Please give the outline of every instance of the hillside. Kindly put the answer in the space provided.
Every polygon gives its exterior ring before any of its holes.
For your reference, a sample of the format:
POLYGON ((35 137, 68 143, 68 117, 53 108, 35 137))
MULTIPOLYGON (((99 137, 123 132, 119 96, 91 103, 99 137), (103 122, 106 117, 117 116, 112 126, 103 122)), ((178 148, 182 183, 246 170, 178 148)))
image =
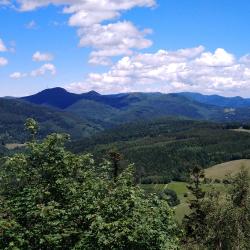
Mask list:
MULTIPOLYGON (((203 102, 198 98, 192 97, 182 94, 143 93, 128 93, 109 95, 102 95, 94 91, 81 94, 70 93, 61 88, 56 88, 52 89, 48 89, 34 95, 21 98, 35 104, 50 106, 64 110, 74 114, 82 118, 98 124, 105 129, 119 124, 162 117, 170 116, 202 120, 207 120, 221 122, 246 122, 250 121, 250 105, 237 105, 233 108, 226 108, 218 102, 203 102)), ((231 100, 221 96, 229 102, 231 100)))
POLYGON ((0 141, 5 143, 10 142, 22 142, 27 140, 27 135, 24 130, 24 124, 26 119, 30 117, 36 119, 39 123, 41 128, 39 134, 40 137, 43 137, 50 133, 55 132, 63 132, 71 134, 73 138, 77 138, 90 135, 98 129, 98 127, 90 123, 71 114, 53 109, 47 107, 43 107, 31 104, 21 100, 14 99, 12 100, 8 99, 0 98, 0 141))
POLYGON ((205 95, 198 93, 187 92, 183 92, 178 94, 181 95, 188 98, 188 99, 196 101, 200 103, 217 106, 231 108, 249 108, 250 106, 250 99, 248 98, 243 98, 238 96, 236 97, 225 97, 217 95, 205 95))
POLYGON ((249 175, 250 173, 250 160, 248 159, 241 159, 243 160, 239 160, 231 161, 219 164, 211 167, 205 170, 205 174, 207 178, 218 179, 223 179, 227 177, 227 175, 234 175, 240 172, 241 168, 243 167, 247 170, 249 171, 249 175))
POLYGON ((193 166, 198 164, 200 167, 206 168, 222 162, 250 157, 250 134, 246 133, 241 133, 225 129, 224 125, 189 120, 163 119, 151 121, 124 125, 96 135, 86 140, 74 141, 69 147, 75 152, 92 152, 98 160, 103 157, 107 157, 107 152, 114 148, 124 155, 124 162, 136 163, 137 173, 144 181, 162 181, 166 182, 170 180, 184 180, 193 166))

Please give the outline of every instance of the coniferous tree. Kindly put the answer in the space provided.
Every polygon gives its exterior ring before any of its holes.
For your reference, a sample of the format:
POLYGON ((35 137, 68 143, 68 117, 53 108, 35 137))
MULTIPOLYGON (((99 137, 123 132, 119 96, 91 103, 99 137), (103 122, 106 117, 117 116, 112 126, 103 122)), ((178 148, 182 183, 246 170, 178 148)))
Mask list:
POLYGON ((188 189, 191 193, 191 198, 189 201, 189 207, 191 211, 190 214, 185 216, 183 222, 183 223, 185 230, 186 235, 185 236, 185 241, 189 242, 193 244, 199 244, 203 237, 204 232, 204 224, 206 215, 202 208, 202 202, 204 198, 205 194, 206 193, 202 190, 201 183, 202 185, 202 180, 204 177, 204 171, 196 165, 192 170, 190 178, 190 183, 187 187, 188 189))
POLYGON ((112 164, 113 170, 113 179, 115 183, 117 180, 117 179, 119 172, 119 163, 122 159, 122 155, 115 150, 111 150, 109 153, 109 156, 112 164))

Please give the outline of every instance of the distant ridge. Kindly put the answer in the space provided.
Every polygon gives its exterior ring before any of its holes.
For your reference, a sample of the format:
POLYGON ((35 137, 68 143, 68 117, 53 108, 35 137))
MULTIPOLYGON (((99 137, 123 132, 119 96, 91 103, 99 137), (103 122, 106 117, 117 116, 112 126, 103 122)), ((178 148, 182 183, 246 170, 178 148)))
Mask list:
MULTIPOLYGON (((116 94, 102 95, 97 92, 93 90, 85 93, 79 94, 69 92, 63 88, 59 87, 54 87, 56 88, 46 89, 36 94, 28 96, 22 97, 20 98, 32 103, 42 105, 47 105, 59 108, 64 109, 70 106, 80 100, 84 99, 97 101, 118 108, 126 106, 127 105, 121 101, 129 96, 134 96, 136 99, 139 96, 145 96, 156 95, 160 96, 165 95, 177 95, 185 97, 189 99, 200 103, 218 106, 223 107, 233 108, 237 108, 250 107, 250 98, 244 98, 239 96, 231 97, 226 97, 218 95, 206 95, 198 93, 192 92, 185 92, 164 94, 159 92, 151 93, 136 92, 134 93, 122 93, 116 94)), ((4 97, 8 99, 12 99, 14 97, 4 97)))
POLYGON ((97 92, 92 90, 92 91, 85 93, 79 94, 71 93, 64 89, 59 87, 55 87, 57 88, 46 89, 36 94, 30 96, 22 97, 20 98, 34 104, 50 106, 61 109, 65 109, 77 102, 81 100, 90 100, 95 101, 112 106, 113 107, 119 108, 125 105, 123 104, 122 103, 122 99, 127 96, 127 94, 119 95, 102 95, 97 92))
POLYGON ((208 96, 197 93, 174 93, 166 94, 157 92, 153 93, 147 93, 139 92, 102 95, 93 90, 89 92, 80 94, 71 93, 64 89, 59 88, 46 89, 36 94, 20 98, 34 104, 52 107, 69 112, 79 117, 99 125, 103 128, 112 127, 127 122, 131 122, 151 119, 163 117, 174 117, 221 122, 250 122, 250 99, 245 99, 240 97, 230 98, 215 95, 208 96))
POLYGON ((227 97, 216 95, 204 95, 199 93, 185 92, 181 92, 183 93, 178 93, 178 94, 186 97, 192 100, 197 101, 201 103, 219 106, 221 107, 234 108, 239 108, 250 107, 250 98, 243 98, 239 96, 233 97, 227 97))

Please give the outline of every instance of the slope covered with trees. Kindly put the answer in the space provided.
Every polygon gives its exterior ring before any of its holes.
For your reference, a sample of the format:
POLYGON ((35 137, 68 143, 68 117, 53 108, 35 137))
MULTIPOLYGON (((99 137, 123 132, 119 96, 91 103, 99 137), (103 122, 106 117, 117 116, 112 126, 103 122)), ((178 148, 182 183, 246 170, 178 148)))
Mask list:
POLYGON ((32 117, 39 121, 41 128, 39 132, 40 137, 45 137, 48 133, 55 132, 66 132, 72 135, 73 138, 87 136, 95 132, 99 127, 83 119, 78 118, 75 116, 66 112, 61 111, 46 107, 37 106, 27 102, 21 100, 13 99, 8 99, 0 98, 0 143, 17 142, 24 142, 27 138, 27 134, 24 129, 23 125, 25 121, 28 117, 32 117))
POLYGON ((227 129, 228 125, 216 124, 189 120, 163 119, 147 122, 123 125, 116 128, 94 136, 86 140, 74 141, 68 146, 75 152, 93 152, 96 157, 100 159, 112 149, 115 148, 124 155, 124 161, 133 162, 137 168, 138 174, 144 182, 167 182, 171 180, 182 180, 186 178, 191 168, 196 165, 206 168, 226 161, 250 157, 250 134, 237 132, 227 129))

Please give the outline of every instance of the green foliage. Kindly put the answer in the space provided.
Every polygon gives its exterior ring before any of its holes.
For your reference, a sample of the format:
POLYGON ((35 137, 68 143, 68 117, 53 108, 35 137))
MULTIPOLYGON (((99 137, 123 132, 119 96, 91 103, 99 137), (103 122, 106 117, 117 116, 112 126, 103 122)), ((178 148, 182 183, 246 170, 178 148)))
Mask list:
POLYGON ((32 118, 28 118, 25 123, 25 127, 28 132, 29 130, 29 132, 31 135, 33 140, 34 140, 36 135, 37 135, 39 127, 37 122, 33 119, 32 118))
MULTIPOLYGON (((249 249, 250 243, 249 237, 250 233, 250 180, 247 171, 242 170, 241 172, 229 180, 227 185, 229 186, 226 194, 222 195, 220 192, 213 190, 207 193, 203 200, 199 200, 199 209, 203 215, 202 220, 202 224, 199 216, 197 219, 193 217, 193 224, 197 224, 197 230, 199 237, 195 241, 191 241, 190 248, 191 250, 195 246, 199 249, 203 249, 214 250, 212 249, 225 250, 230 249, 245 250, 249 249)), ((186 235, 189 236, 188 231, 186 231, 186 235)))
POLYGON ((43 141, 39 143, 35 141, 28 142, 27 152, 16 154, 8 158, 0 169, 0 249, 94 249, 177 249, 179 231, 173 219, 173 212, 169 207, 166 201, 161 200, 154 195, 146 196, 140 188, 134 184, 134 174, 132 166, 128 167, 125 171, 118 175, 114 183, 112 176, 112 167, 110 163, 105 161, 98 166, 90 155, 76 155, 65 150, 64 142, 68 139, 67 135, 52 134, 43 141))
POLYGON ((150 121, 123 125, 111 130, 96 135, 91 138, 72 142, 68 147, 75 152, 94 152, 97 160, 101 159, 111 149, 115 147, 124 157, 127 162, 123 163, 134 162, 143 183, 167 183, 172 180, 179 181, 187 181, 190 170, 196 165, 206 168, 216 164, 229 161, 233 159, 245 159, 250 157, 250 134, 246 133, 241 133, 226 129, 224 125, 211 123, 188 120, 168 119, 162 119, 150 121))
POLYGON ((204 172, 200 168, 196 166, 192 171, 190 185, 186 186, 191 193, 192 197, 189 201, 189 207, 191 211, 190 215, 185 215, 183 222, 186 234, 185 236, 187 241, 191 241, 193 243, 191 244, 196 244, 200 242, 202 238, 204 233, 203 228, 204 221, 206 214, 202 209, 202 202, 205 195, 205 193, 202 189, 202 180, 204 177, 204 172))
POLYGON ((159 195, 161 199, 166 199, 169 205, 169 206, 174 207, 180 204, 180 201, 175 191, 170 189, 165 189, 159 194, 161 195, 159 195))

